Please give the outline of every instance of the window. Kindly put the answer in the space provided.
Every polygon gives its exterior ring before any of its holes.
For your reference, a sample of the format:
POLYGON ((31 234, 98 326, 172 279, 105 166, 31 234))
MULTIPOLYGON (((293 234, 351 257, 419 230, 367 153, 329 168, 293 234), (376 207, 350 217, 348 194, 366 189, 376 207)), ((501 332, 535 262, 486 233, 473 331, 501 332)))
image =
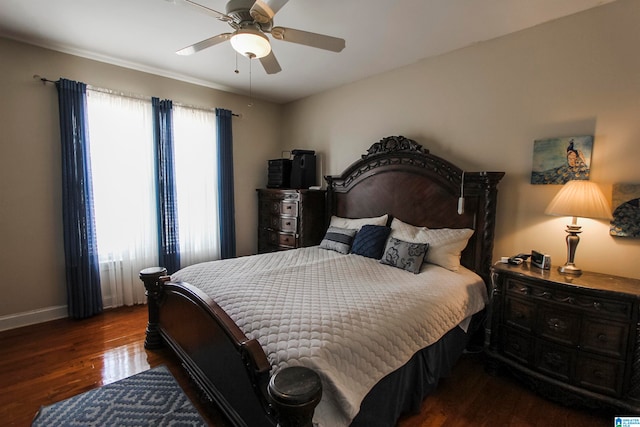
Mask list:
MULTIPOLYGON (((130 305, 145 302, 144 287, 138 276, 141 269, 158 264, 158 247, 156 207, 156 189, 151 101, 91 90, 87 96, 89 131, 97 238, 104 306, 130 305)), ((176 193, 178 202, 178 225, 182 266, 219 258, 219 236, 218 229, 215 113, 192 108, 173 106, 176 193)))
POLYGON ((176 187, 178 210, 178 221, 181 263, 182 267, 200 262, 220 258, 220 247, 218 225, 217 153, 215 144, 216 124, 215 112, 185 107, 175 106, 173 111, 176 187))

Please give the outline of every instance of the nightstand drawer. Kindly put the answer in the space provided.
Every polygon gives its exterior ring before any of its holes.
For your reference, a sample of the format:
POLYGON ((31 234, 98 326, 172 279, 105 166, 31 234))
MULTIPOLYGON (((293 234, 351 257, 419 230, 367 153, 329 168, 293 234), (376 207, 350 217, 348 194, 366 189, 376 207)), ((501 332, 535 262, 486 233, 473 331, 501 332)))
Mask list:
POLYGON ((531 331, 533 328, 535 320, 535 306, 532 302, 514 298, 506 297, 505 314, 505 322, 511 326, 515 326, 527 331, 531 331))
POLYGON ((518 360, 523 363, 528 364, 532 363, 531 359, 533 344, 531 336, 517 332, 511 328, 505 328, 505 335, 503 341, 504 345, 503 349, 504 353, 518 360))
POLYGON ((590 357, 581 357, 576 368, 576 381, 579 386, 603 393, 616 396, 620 395, 622 391, 624 368, 624 364, 620 361, 590 357))
POLYGON ((274 215, 278 215, 282 214, 285 215, 298 216, 298 201, 295 199, 291 200, 287 199, 284 200, 275 198, 268 199, 262 200, 261 199, 259 207, 260 211, 274 215))
POLYGON ((275 231, 279 231, 292 233, 296 233, 298 230, 298 221, 296 217, 281 216, 271 215, 264 215, 260 217, 259 224, 260 228, 265 228, 270 229, 275 231))
POLYGON ((297 231, 297 218, 293 217, 280 217, 278 220, 278 224, 277 226, 279 230, 285 232, 296 233, 297 231))
POLYGON ((295 248, 297 243, 295 234, 287 233, 278 233, 278 244, 281 246, 289 248, 295 248))
POLYGON ((580 345, 582 349, 622 359, 626 356, 629 329, 628 324, 619 323, 611 321, 599 319, 583 318, 582 336, 580 340, 580 345))
POLYGON ((568 381, 574 376, 572 371, 577 359, 577 351, 562 346, 551 344, 545 341, 539 340, 536 346, 537 350, 535 365, 538 370, 545 373, 549 376, 568 381))
POLYGON ((523 297, 531 295, 532 287, 530 283, 510 278, 506 280, 506 288, 507 294, 517 295, 523 297))
POLYGON ((282 215, 297 216, 298 214, 298 202, 296 201, 282 201, 280 204, 280 212, 282 215))
POLYGON ((580 336, 580 317, 579 313, 568 310, 564 310, 554 305, 538 306, 538 323, 537 330, 540 336, 567 345, 578 345, 580 336))
POLYGON ((627 301, 621 301, 596 297, 577 297, 575 303, 578 306, 587 310, 590 316, 599 316, 616 317, 622 320, 627 320, 632 318, 633 305, 627 301))

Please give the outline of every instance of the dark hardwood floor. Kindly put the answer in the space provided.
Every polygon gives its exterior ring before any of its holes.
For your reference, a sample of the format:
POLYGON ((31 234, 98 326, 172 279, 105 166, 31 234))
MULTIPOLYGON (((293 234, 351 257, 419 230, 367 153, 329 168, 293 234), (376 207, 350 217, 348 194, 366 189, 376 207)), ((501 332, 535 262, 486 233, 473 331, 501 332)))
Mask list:
MULTIPOLYGON (((143 346, 147 312, 145 305, 108 310, 103 314, 81 321, 63 319, 7 331, 0 332, 0 424, 12 426, 28 426, 41 406, 53 403, 163 364, 167 366, 205 418, 215 427, 228 427, 227 423, 215 409, 208 408, 199 400, 198 395, 176 359, 168 350, 146 351, 143 346)), ((592 414, 588 411, 565 408, 532 393, 507 376, 491 377, 484 372, 480 355, 467 354, 462 357, 451 376, 442 381, 435 394, 426 399, 419 414, 402 418, 398 427, 473 426, 613 426, 613 417, 592 414)))

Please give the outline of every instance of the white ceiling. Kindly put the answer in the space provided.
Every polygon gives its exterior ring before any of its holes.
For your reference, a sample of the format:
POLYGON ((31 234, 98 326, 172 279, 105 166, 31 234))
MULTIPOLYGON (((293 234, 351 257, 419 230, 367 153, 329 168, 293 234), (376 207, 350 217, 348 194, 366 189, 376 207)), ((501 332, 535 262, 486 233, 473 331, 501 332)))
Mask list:
MULTIPOLYGON (((252 61, 251 70, 252 91, 254 97, 282 103, 298 99, 332 88, 436 55, 501 36, 613 1, 613 0, 290 0, 274 17, 274 24, 344 38, 347 46, 340 54, 272 39, 272 48, 283 70, 276 75, 267 75, 258 61, 252 61)), ((236 72, 236 56, 228 41, 190 56, 176 56, 175 51, 204 39, 231 30, 227 24, 187 7, 164 0, 0 0, 0 35, 33 44, 131 68, 237 93, 249 94, 249 60, 238 55, 236 72)), ((226 0, 198 0, 201 4, 221 12, 225 11, 226 0)))

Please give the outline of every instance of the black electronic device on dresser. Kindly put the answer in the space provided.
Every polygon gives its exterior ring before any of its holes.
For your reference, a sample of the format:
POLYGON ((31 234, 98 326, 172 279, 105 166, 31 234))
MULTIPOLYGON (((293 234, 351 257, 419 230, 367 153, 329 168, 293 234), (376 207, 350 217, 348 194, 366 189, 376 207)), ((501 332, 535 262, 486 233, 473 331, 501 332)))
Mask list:
POLYGON ((293 150, 292 153, 293 157, 291 171, 291 188, 305 189, 316 185, 316 160, 315 151, 309 150, 293 150))
POLYGON ((307 189, 316 185, 316 158, 315 151, 309 150, 301 150, 297 149, 290 151, 294 159, 279 158, 281 159, 273 159, 268 161, 268 179, 267 188, 280 188, 307 189))
POLYGON ((289 188, 290 184, 292 163, 290 159, 280 158, 282 159, 273 159, 268 161, 268 179, 267 188, 289 188))
POLYGON ((326 232, 325 191, 321 190, 295 189, 258 189, 259 208, 258 217, 258 252, 262 253, 318 245, 326 232))
POLYGON ((492 267, 492 291, 485 341, 485 352, 489 369, 505 368, 544 396, 565 404, 604 408, 619 414, 640 414, 640 280, 596 273, 584 272, 580 276, 563 274, 554 269, 543 269, 526 262, 517 265, 497 263, 492 267))

